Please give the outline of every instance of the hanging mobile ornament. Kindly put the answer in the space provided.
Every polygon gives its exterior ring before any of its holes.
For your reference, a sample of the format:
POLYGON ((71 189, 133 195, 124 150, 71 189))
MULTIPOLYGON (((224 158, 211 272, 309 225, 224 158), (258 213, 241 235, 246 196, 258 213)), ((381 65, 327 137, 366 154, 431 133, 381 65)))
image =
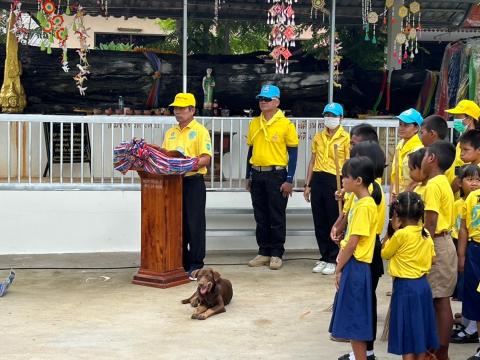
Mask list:
POLYGON ((402 32, 401 32, 396 35, 395 41, 400 47, 398 53, 397 53, 395 48, 394 55, 398 60, 398 64, 402 64, 402 47, 406 40, 406 37, 404 33, 402 32), (395 54, 396 52, 396 56, 395 54))
POLYGON ((414 58, 414 54, 417 54, 418 52, 418 47, 416 39, 417 39, 417 34, 416 29, 412 27, 410 30, 409 35, 409 40, 411 41, 410 50, 410 58, 412 59, 414 58))
POLYGON ((416 1, 415 1, 411 3, 409 7, 412 14, 413 22, 411 31, 412 47, 412 53, 413 51, 413 41, 415 41, 415 48, 414 53, 418 55, 418 34, 421 30, 420 20, 421 12, 420 13, 421 8, 420 4, 416 1), (415 15, 417 15, 417 27, 415 27, 415 15), (412 33, 412 29, 413 31, 413 36, 412 33))
POLYGON ((322 11, 324 17, 325 0, 312 0, 311 15, 311 19, 313 19, 313 14, 315 14, 315 19, 317 19, 318 13, 318 11, 322 11))
MULTIPOLYGON (((378 21, 378 15, 376 12, 372 11, 370 12, 369 12, 367 16, 367 20, 368 24, 372 24, 373 25, 372 38, 372 43, 375 44, 377 43, 376 34, 376 25, 378 21)), ((368 35, 368 30, 367 33, 368 35)))

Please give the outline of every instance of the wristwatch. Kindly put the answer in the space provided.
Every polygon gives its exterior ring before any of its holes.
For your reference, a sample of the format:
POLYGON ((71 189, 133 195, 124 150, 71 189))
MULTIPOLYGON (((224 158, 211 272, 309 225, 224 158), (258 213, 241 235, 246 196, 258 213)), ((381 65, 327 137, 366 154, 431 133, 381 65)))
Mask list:
POLYGON ((306 187, 310 188, 311 187, 310 184, 306 184, 305 183, 304 188, 308 188, 306 187))

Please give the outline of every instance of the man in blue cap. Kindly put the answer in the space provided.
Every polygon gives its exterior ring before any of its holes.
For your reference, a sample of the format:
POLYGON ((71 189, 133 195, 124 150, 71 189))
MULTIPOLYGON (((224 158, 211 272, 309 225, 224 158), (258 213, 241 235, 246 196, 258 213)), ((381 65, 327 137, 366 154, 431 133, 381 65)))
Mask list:
POLYGON ((392 195, 392 200, 396 198, 395 188, 398 187, 399 192, 412 191, 415 184, 410 177, 408 163, 408 155, 413 152, 423 147, 423 145, 419 136, 419 130, 423 122, 423 116, 416 110, 412 108, 404 111, 396 117, 399 121, 398 131, 398 135, 401 139, 397 145, 395 155, 392 162, 391 183, 393 187, 392 195))
POLYGON ((286 234, 286 206, 293 189, 293 179, 295 172, 299 139, 294 125, 283 113, 278 107, 280 103, 280 89, 273 85, 264 85, 257 97, 261 112, 260 116, 253 118, 250 124, 247 139, 248 150, 246 175, 247 181, 247 190, 250 191, 256 224, 256 237, 259 248, 258 255, 247 264, 252 267, 268 265, 273 271, 281 268, 286 234))

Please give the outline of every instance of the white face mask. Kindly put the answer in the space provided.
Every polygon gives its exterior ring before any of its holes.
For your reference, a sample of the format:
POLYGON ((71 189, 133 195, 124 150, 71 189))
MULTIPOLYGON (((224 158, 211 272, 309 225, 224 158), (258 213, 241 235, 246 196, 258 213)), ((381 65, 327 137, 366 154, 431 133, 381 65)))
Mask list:
POLYGON ((326 127, 330 129, 334 129, 338 127, 340 124, 340 118, 338 117, 324 117, 324 123, 326 127))

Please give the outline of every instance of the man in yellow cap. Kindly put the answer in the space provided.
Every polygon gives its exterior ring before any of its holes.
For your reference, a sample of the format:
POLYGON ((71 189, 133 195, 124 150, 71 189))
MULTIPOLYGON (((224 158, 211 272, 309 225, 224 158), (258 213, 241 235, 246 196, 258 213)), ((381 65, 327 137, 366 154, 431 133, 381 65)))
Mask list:
POLYGON ((206 220, 205 216, 206 194, 206 189, 203 175, 208 171, 206 167, 210 164, 212 155, 211 140, 208 130, 194 119, 196 102, 194 95, 190 93, 177 93, 174 102, 168 106, 173 107, 173 112, 178 124, 166 131, 162 147, 168 150, 176 150, 188 157, 198 157, 198 167, 196 171, 187 173, 183 178, 183 217, 183 267, 189 274, 191 280, 195 280, 191 275, 192 271, 202 268, 204 264, 206 236, 206 220))
POLYGON ((273 85, 264 85, 257 98, 261 112, 260 116, 253 118, 250 124, 247 139, 248 150, 246 175, 247 181, 247 190, 250 190, 256 225, 256 237, 259 248, 258 255, 247 264, 252 267, 268 265, 273 271, 279 269, 282 265, 282 259, 286 234, 286 207, 293 188, 292 183, 296 167, 297 151, 299 140, 294 124, 288 119, 278 107, 280 103, 280 89, 273 85))

